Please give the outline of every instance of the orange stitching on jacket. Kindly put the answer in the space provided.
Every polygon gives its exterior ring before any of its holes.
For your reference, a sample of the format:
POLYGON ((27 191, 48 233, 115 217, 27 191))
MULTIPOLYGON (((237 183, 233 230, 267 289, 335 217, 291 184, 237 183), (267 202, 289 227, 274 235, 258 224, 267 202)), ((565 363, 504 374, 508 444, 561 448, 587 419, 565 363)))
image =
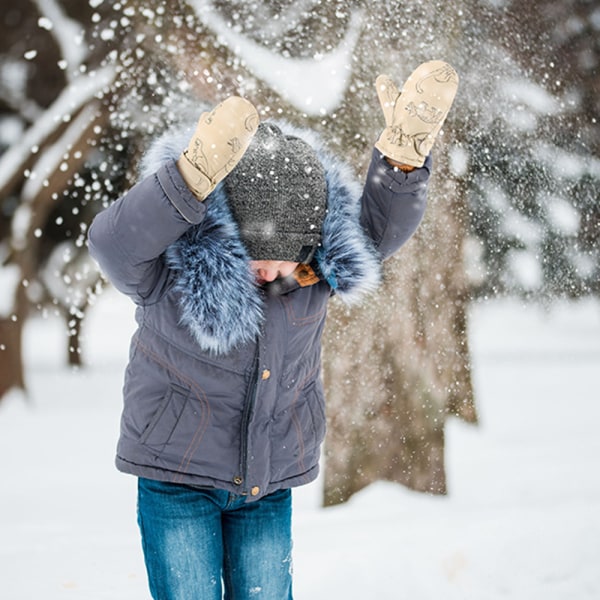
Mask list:
POLYGON ((206 418, 201 418, 198 426, 187 448, 177 469, 179 476, 173 476, 172 481, 177 482, 183 481, 182 475, 186 473, 194 453, 197 449, 203 437, 207 427, 211 411, 210 406, 202 389, 197 386, 193 380, 183 374, 172 364, 162 359, 153 351, 138 340, 135 344, 140 347, 141 351, 152 360, 164 367, 167 371, 172 373, 183 383, 188 386, 190 390, 205 409, 202 415, 206 418))

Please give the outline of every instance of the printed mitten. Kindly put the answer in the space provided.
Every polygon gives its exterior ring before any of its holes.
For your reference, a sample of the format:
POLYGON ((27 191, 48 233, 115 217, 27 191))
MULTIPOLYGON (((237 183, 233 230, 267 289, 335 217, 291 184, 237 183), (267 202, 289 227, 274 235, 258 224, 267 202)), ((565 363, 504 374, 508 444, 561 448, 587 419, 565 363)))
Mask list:
POLYGON ((199 200, 204 200, 216 186, 237 164, 245 152, 259 124, 259 116, 255 108, 249 101, 237 96, 231 96, 214 108, 211 112, 203 113, 200 117, 195 131, 186 149, 177 161, 178 168, 185 182, 199 200))
POLYGON ((458 75, 450 65, 442 61, 431 61, 421 64, 409 77, 400 93, 388 75, 380 75, 376 81, 376 88, 385 119, 386 126, 375 146, 387 157, 397 162, 420 168, 424 163, 451 107, 458 85, 458 75))

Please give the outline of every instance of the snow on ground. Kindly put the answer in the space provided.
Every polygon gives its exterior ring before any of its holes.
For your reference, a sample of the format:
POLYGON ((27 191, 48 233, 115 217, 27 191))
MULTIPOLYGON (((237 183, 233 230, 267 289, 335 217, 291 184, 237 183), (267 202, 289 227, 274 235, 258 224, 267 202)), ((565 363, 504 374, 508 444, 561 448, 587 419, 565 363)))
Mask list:
MULTIPOLYGON (((320 481, 295 492, 295 593, 297 600, 384 600, 419 599, 470 600, 588 600, 600 598, 600 435, 600 396, 597 383, 600 372, 600 307, 597 302, 561 303, 547 312, 512 301, 496 301, 472 308, 470 328, 475 384, 481 423, 477 428, 452 419, 447 426, 448 497, 429 497, 383 481, 369 487, 343 506, 327 509, 319 508, 320 481)), ((4 600, 58 599, 97 600, 136 600, 149 599, 135 518, 135 479, 117 472, 112 463, 118 427, 121 379, 132 325, 132 310, 126 300, 109 291, 93 310, 86 327, 88 368, 75 372, 64 369, 64 328, 59 320, 32 321, 26 330, 25 351, 29 366, 29 397, 13 393, 0 404, 0 597, 4 600)))

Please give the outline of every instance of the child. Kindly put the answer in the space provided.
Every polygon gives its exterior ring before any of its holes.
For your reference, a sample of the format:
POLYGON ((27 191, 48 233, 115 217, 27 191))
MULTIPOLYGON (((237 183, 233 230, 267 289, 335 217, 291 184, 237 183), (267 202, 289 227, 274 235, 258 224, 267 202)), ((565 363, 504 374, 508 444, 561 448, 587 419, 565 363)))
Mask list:
POLYGON ((326 151, 313 134, 282 123, 260 122, 255 108, 243 98, 231 97, 200 118, 195 133, 169 132, 153 145, 144 160, 145 177, 124 196, 96 217, 89 232, 89 249, 113 284, 137 304, 138 329, 133 336, 124 387, 124 408, 116 461, 119 469, 138 477, 138 517, 152 598, 221 600, 223 584, 226 598, 292 599, 291 489, 317 478, 320 447, 325 435, 324 397, 320 375, 320 340, 331 294, 353 303, 378 286, 381 262, 407 242, 423 217, 431 165, 429 151, 451 105, 459 79, 448 64, 436 60, 418 67, 400 93, 388 77, 379 76, 376 86, 387 124, 374 149, 364 189, 358 187, 349 168, 326 151))

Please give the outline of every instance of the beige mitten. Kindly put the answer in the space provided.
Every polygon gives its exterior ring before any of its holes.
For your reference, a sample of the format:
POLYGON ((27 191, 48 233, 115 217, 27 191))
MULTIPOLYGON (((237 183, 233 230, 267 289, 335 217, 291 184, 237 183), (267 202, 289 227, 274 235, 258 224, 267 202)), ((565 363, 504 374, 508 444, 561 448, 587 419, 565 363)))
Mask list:
POLYGON ((259 116, 255 108, 249 101, 237 96, 231 96, 217 106, 210 112, 201 115, 194 133, 186 149, 177 161, 178 168, 185 182, 199 200, 204 200, 222 179, 232 170, 242 157, 251 141, 259 123, 259 116))
POLYGON ((376 88, 385 119, 386 126, 375 146, 387 157, 399 163, 419 167, 423 165, 451 107, 458 85, 458 75, 450 65, 442 61, 431 61, 422 64, 409 76, 401 92, 387 75, 380 75, 376 81, 376 88))

